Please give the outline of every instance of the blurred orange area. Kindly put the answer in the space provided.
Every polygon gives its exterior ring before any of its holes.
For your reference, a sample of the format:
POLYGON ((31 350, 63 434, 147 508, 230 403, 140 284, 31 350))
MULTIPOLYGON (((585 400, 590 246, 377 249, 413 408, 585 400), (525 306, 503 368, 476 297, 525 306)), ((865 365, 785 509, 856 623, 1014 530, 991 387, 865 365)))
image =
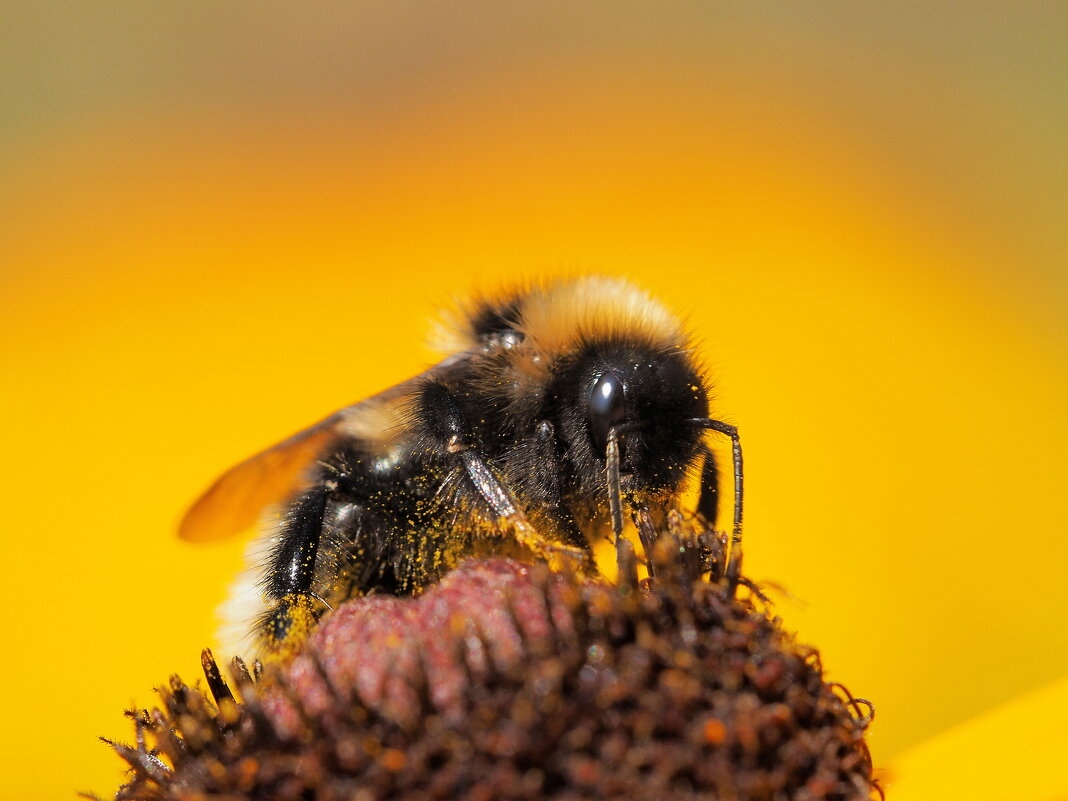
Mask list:
POLYGON ((899 10, 886 24, 823 8, 816 20, 678 11, 654 18, 629 7, 603 32, 584 13, 489 10, 479 15, 435 13, 430 21, 352 11, 312 22, 203 16, 56 21, 22 12, 6 49, 19 110, 0 138, 0 355, 6 380, 0 399, 7 463, 2 484, 8 588, 22 613, 7 622, 7 723, 0 738, 12 764, 0 796, 66 798, 76 789, 106 793, 120 781, 119 764, 94 737, 129 738, 123 707, 148 704, 171 671, 194 678, 227 583, 240 568, 244 540, 193 546, 174 536, 181 512, 222 469, 343 406, 421 371, 432 358, 421 345, 437 309, 458 293, 533 276, 602 272, 630 277, 688 317, 716 383, 715 414, 740 426, 747 460, 746 573, 784 588, 776 609, 801 640, 819 646, 831 677, 877 705, 871 750, 880 766, 930 737, 1068 673, 1066 506, 1059 501, 1068 439, 1065 353, 1068 235, 1056 224, 1068 209, 1058 181, 1045 98, 1063 74, 1039 24, 971 11, 963 18, 936 16, 941 41, 927 41, 925 12, 899 10), (1031 59, 1004 73, 994 68, 1012 47, 997 32, 1014 31, 1031 59), (176 35, 190 52, 153 51, 149 44, 176 35), (109 63, 82 39, 120 48, 109 63), (970 42, 971 62, 954 58, 970 42))

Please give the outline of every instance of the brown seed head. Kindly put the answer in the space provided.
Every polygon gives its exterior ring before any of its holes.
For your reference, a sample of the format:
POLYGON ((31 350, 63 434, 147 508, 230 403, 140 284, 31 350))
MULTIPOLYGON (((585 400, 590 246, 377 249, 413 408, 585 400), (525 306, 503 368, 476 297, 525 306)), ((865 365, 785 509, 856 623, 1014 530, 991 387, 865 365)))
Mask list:
POLYGON ((675 524, 652 556, 654 578, 638 585, 628 553, 623 554, 623 582, 615 586, 504 559, 468 561, 417 599, 367 598, 352 601, 324 620, 295 659, 253 680, 239 663, 233 671, 241 700, 235 702, 209 654, 204 665, 215 703, 176 679, 162 694, 162 708, 133 714, 138 742, 116 748, 130 766, 130 779, 116 799, 268 798, 409 799, 868 799, 875 788, 863 732, 870 719, 869 706, 823 680, 817 652, 798 647, 762 609, 754 594, 741 599, 721 570, 722 539, 696 524, 675 524))

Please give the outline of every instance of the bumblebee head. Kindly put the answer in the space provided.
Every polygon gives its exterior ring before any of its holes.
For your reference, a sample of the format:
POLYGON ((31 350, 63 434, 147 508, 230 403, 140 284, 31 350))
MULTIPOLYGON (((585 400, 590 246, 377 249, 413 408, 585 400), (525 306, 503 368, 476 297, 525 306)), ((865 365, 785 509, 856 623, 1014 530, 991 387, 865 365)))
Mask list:
POLYGON ((568 281, 551 282, 493 298, 484 298, 459 316, 449 343, 479 356, 485 368, 479 371, 479 394, 486 407, 499 409, 496 435, 506 442, 533 436, 552 437, 564 493, 577 519, 598 516, 611 501, 613 525, 618 528, 622 504, 661 508, 674 499, 690 472, 696 472, 706 450, 703 442, 708 424, 708 384, 693 356, 693 343, 679 319, 644 291, 621 279, 592 276, 568 281))
POLYGON ((691 421, 708 416, 708 397, 703 379, 685 351, 660 349, 648 343, 621 337, 602 342, 587 343, 558 375, 549 392, 565 458, 577 497, 602 503, 606 490, 606 471, 616 457, 621 491, 638 501, 675 495, 702 453, 703 430, 691 421))

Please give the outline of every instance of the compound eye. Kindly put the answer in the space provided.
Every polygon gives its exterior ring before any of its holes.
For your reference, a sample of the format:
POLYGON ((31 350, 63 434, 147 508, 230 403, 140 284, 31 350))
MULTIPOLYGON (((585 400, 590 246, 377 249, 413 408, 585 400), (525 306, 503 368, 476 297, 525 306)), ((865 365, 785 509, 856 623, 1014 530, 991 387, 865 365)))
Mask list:
POLYGON ((624 383, 615 372, 605 372, 598 379, 592 389, 589 406, 589 421, 591 438, 598 453, 605 454, 607 447, 607 440, 610 429, 622 423, 625 419, 624 396, 624 383))

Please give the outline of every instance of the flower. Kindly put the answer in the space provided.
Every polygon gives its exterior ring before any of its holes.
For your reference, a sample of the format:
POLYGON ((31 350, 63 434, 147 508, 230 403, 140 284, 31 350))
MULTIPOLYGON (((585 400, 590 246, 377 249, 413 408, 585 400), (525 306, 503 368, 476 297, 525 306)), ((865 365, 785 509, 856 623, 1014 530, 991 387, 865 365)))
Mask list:
POLYGON ((871 705, 823 678, 818 651, 800 646, 768 615, 759 589, 722 571, 723 538, 676 515, 652 556, 652 578, 639 582, 636 558, 626 542, 619 549, 622 581, 614 585, 501 558, 467 561, 418 599, 374 597, 353 600, 325 619, 293 660, 249 673, 238 660, 233 671, 242 701, 236 701, 209 651, 203 661, 214 703, 176 678, 163 693, 161 708, 135 712, 136 744, 114 746, 131 768, 130 780, 115 796, 123 801, 198 797, 341 798, 627 799, 632 798, 867 799, 875 788, 864 731, 871 719, 871 705))

